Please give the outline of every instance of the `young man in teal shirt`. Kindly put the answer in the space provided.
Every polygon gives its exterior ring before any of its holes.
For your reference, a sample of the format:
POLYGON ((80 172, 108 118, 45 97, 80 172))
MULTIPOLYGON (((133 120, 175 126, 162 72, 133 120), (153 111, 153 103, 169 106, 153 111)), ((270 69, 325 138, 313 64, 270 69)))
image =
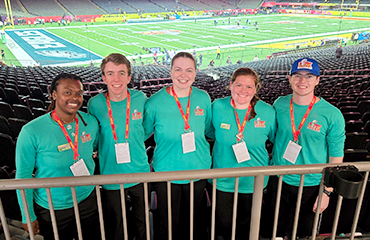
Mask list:
MULTIPOLYGON (((101 93, 91 99, 88 104, 88 109, 89 113, 96 117, 99 123, 100 128, 99 153, 100 173, 103 175, 112 174, 133 173, 148 172, 150 171, 144 143, 145 139, 144 129, 142 125, 144 108, 147 97, 140 91, 126 88, 131 79, 131 66, 129 61, 121 54, 113 53, 103 59, 101 66, 102 77, 108 88, 108 92, 101 93)), ((107 235, 107 239, 123 239, 123 231, 120 187, 119 183, 114 185, 103 185, 104 195, 107 211, 108 228, 107 235)), ((143 183, 130 183, 124 185, 125 189, 125 194, 130 196, 135 218, 136 240, 146 239, 144 196, 143 183)))
MULTIPOLYGON (((293 94, 278 98, 273 105, 276 111, 277 121, 278 125, 272 159, 274 165, 290 165, 313 164, 338 163, 343 162, 345 133, 345 123, 344 118, 340 111, 323 99, 315 96, 314 91, 315 87, 319 84, 320 76, 320 70, 316 60, 308 58, 302 58, 294 62, 292 66, 289 78, 289 82, 293 91, 293 94)), ((329 203, 329 196, 333 189, 325 187, 321 206, 317 206, 317 199, 319 186, 321 178, 321 174, 306 174, 304 180, 304 187, 301 205, 298 227, 298 237, 310 236, 312 232, 312 225, 315 211, 323 212, 327 207, 329 203)), ((278 229, 277 236, 283 237, 291 235, 297 195, 300 179, 300 175, 287 175, 283 177, 283 184, 278 223, 278 229)))

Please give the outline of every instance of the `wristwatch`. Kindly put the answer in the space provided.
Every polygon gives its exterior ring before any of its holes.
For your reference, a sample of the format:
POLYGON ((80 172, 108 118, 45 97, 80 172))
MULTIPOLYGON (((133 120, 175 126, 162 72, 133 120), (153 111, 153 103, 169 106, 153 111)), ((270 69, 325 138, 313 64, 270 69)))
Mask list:
POLYGON ((323 193, 327 195, 329 198, 330 196, 332 193, 332 192, 327 191, 324 187, 323 189, 323 193))

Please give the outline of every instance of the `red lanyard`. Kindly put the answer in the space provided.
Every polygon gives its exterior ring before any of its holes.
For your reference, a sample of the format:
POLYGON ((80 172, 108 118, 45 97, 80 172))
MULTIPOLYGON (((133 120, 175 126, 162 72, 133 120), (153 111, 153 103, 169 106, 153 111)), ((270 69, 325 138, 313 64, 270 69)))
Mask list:
MULTIPOLYGON (((109 98, 109 93, 107 93, 107 97, 106 97, 108 112, 109 117, 112 130, 115 143, 116 141, 116 144, 118 140, 115 128, 112 112, 111 106, 109 98)), ((130 113, 130 94, 128 90, 127 93, 127 99, 126 116, 125 135, 125 136, 126 141, 129 137, 129 131, 130 113)))
POLYGON ((71 139, 67 131, 59 117, 57 115, 55 111, 55 109, 52 114, 53 114, 54 119, 56 120, 64 134, 70 146, 73 151, 74 155, 74 160, 78 160, 78 155, 79 157, 78 150, 78 138, 79 124, 78 119, 76 114, 75 121, 75 137, 74 141, 75 143, 73 144, 71 139))
POLYGON ((232 99, 232 105, 234 109, 236 120, 239 132, 237 135, 237 139, 239 142, 242 138, 243 140, 243 132, 248 119, 251 111, 251 105, 250 103, 244 119, 242 124, 241 126, 240 122, 236 109, 234 99, 232 99))
POLYGON ((314 96, 306 111, 306 112, 303 117, 299 125, 298 130, 296 130, 294 118, 293 105, 293 96, 291 99, 290 106, 290 110, 291 122, 293 134, 294 141, 296 142, 298 141, 298 137, 303 126, 309 114, 312 109, 314 104, 315 104, 316 97, 314 96))
POLYGON ((189 91, 189 95, 187 107, 186 112, 186 116, 185 114, 180 103, 178 98, 175 92, 173 86, 172 89, 172 93, 174 97, 181 114, 184 120, 185 124, 185 130, 191 129, 190 128, 189 122, 190 104, 190 97, 192 89, 190 87, 189 91))

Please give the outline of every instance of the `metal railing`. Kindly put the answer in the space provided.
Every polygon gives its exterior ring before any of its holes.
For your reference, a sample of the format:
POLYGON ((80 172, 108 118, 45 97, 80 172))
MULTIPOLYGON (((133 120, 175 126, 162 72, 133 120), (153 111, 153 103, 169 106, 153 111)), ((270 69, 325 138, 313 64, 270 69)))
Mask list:
MULTIPOLYGON (((191 199, 193 199, 194 179, 213 179, 212 200, 211 229, 211 239, 215 239, 216 184, 217 178, 235 178, 235 186, 232 229, 232 239, 235 239, 236 223, 236 215, 238 188, 239 177, 254 176, 254 189, 252 201, 250 236, 250 240, 255 240, 259 239, 259 234, 264 181, 264 176, 269 176, 280 175, 278 184, 276 206, 279 206, 282 184, 282 176, 292 174, 301 174, 301 179, 297 199, 297 206, 295 214, 293 234, 292 239, 295 239, 298 221, 300 201, 302 196, 303 184, 305 174, 322 173, 326 167, 344 166, 348 166, 349 162, 341 164, 324 164, 281 166, 218 169, 170 172, 160 172, 129 174, 102 175, 78 177, 71 177, 59 178, 20 179, 4 180, 0 180, 0 191, 17 189, 20 190, 28 226, 30 230, 30 239, 34 240, 28 208, 25 193, 25 189, 45 188, 47 193, 55 239, 59 239, 57 229, 55 214, 53 209, 52 198, 50 188, 63 187, 71 187, 79 239, 82 240, 82 233, 79 218, 78 206, 75 189, 76 186, 82 186, 95 185, 97 196, 98 209, 102 239, 105 240, 102 204, 100 192, 100 185, 116 184, 120 184, 121 196, 124 196, 124 185, 126 183, 134 183, 139 182, 144 184, 144 192, 146 219, 146 227, 147 239, 150 240, 149 221, 149 211, 148 184, 155 182, 167 182, 168 214, 169 221, 168 233, 169 239, 172 239, 171 218, 171 206, 170 202, 171 198, 171 181, 178 180, 190 180, 191 199)), ((364 172, 364 182, 357 203, 350 239, 353 240, 359 216, 370 169, 370 164, 367 162, 351 162, 350 164, 358 168, 359 172, 364 172)), ((6 240, 11 240, 2 203, 0 198, 0 216, 3 226, 6 240)), ((342 196, 338 196, 338 202, 334 220, 331 239, 334 239, 337 227, 342 200, 342 196)), ((127 240, 127 224, 124 197, 121 198, 124 230, 125 237, 127 240)), ((316 239, 319 211, 317 211, 314 220, 312 235, 312 240, 316 239)), ((273 234, 273 240, 276 234, 279 208, 276 207, 274 219, 273 234)), ((320 185, 318 205, 320 207, 323 189, 323 177, 320 185)), ((190 222, 192 227, 193 216, 192 215, 193 204, 191 200, 190 207, 190 222)), ((193 229, 191 226, 190 231, 190 240, 193 236, 193 229)))

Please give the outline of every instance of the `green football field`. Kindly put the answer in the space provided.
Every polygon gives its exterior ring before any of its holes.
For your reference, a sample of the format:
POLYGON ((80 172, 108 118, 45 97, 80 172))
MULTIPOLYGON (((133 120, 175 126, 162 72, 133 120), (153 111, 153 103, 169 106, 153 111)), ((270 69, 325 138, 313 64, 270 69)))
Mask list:
MULTIPOLYGON (((346 37, 350 38, 352 32, 366 31, 370 29, 370 18, 358 18, 305 15, 257 15, 255 16, 231 17, 230 25, 227 18, 222 17, 209 19, 185 20, 145 23, 113 23, 95 24, 73 23, 69 26, 61 26, 46 24, 45 29, 65 39, 91 51, 103 57, 113 52, 122 53, 129 57, 135 57, 139 63, 138 55, 142 54, 141 60, 146 64, 152 62, 152 57, 144 48, 158 47, 176 51, 185 50, 192 52, 196 50, 197 56, 202 52, 203 58, 202 68, 206 67, 211 60, 215 60, 215 66, 226 65, 226 60, 229 55, 232 64, 241 59, 243 62, 252 61, 255 55, 262 59, 274 52, 293 49, 298 45, 302 47, 319 45, 323 39, 328 38, 346 37), (216 50, 219 45, 221 49, 221 59, 216 59, 216 50), (254 23, 258 21, 258 30, 256 30, 254 23), (240 19, 240 25, 236 24, 240 19), (213 22, 217 20, 217 25, 213 22)), ((13 58, 12 63, 17 63, 13 58)), ((29 25, 23 27, 29 29, 29 25)), ((160 61, 163 56, 159 55, 160 61)), ((8 50, 7 54, 12 55, 8 50)))

